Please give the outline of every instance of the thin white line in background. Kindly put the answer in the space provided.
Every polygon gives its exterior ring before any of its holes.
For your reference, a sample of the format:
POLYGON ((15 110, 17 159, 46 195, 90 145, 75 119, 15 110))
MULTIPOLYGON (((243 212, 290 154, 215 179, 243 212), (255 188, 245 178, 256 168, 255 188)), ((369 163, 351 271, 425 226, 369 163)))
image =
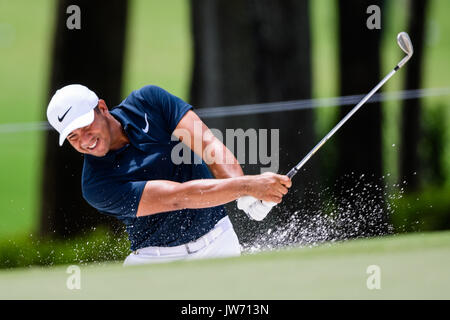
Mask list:
MULTIPOLYGON (((212 118, 247 115, 251 114, 279 112, 310 109, 322 107, 333 107, 353 105, 357 104, 365 95, 353 95, 350 96, 313 99, 279 102, 220 107, 203 108, 195 109, 195 112, 202 118, 212 118)), ((448 88, 436 88, 412 90, 383 93, 375 94, 367 103, 401 100, 408 100, 427 97, 445 96, 450 95, 450 87, 448 88)), ((29 131, 41 131, 50 130, 51 126, 44 120, 39 122, 15 123, 0 124, 0 133, 13 133, 29 131)))
POLYGON ((46 121, 42 121, 40 122, 32 122, 18 123, 0 124, 0 133, 13 133, 31 131, 41 131, 50 130, 51 126, 46 121))
MULTIPOLYGON (((330 107, 356 105, 366 95, 355 95, 351 96, 312 99, 292 101, 244 105, 225 107, 220 107, 196 109, 196 113, 202 118, 211 118, 253 114, 299 110, 316 108, 321 107, 330 107)), ((450 88, 434 88, 432 89, 423 89, 393 92, 387 93, 375 94, 367 103, 379 102, 397 100, 405 100, 436 96, 443 96, 450 95, 450 88)))

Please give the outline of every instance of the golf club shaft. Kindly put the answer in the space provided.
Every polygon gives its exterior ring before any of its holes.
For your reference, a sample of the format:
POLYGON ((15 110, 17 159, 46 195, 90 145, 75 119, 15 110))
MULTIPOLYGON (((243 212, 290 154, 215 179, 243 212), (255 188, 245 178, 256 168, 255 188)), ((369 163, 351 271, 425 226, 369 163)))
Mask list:
POLYGON ((353 116, 353 114, 357 112, 381 87, 393 76, 400 67, 396 65, 396 68, 389 73, 377 86, 373 88, 371 92, 366 95, 337 125, 307 154, 300 162, 287 173, 287 177, 292 178, 317 151, 336 133, 349 118, 353 116))

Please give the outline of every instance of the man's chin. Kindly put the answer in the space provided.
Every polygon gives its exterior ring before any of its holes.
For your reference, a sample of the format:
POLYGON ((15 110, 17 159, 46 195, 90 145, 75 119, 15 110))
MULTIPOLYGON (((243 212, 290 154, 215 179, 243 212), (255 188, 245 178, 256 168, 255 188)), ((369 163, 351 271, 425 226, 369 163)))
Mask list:
POLYGON ((89 154, 96 157, 104 157, 107 153, 107 151, 100 151, 100 150, 95 152, 89 153, 89 154))
POLYGON ((84 153, 86 154, 97 157, 104 157, 108 152, 108 150, 104 150, 103 148, 99 149, 95 148, 97 149, 90 151, 84 153))

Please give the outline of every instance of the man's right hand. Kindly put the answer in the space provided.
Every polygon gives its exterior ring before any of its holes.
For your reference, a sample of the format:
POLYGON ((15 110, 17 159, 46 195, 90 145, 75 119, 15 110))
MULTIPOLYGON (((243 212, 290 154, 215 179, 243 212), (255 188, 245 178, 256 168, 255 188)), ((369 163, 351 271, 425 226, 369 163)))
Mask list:
POLYGON ((264 173, 263 175, 251 176, 252 181, 251 181, 248 192, 249 196, 242 197, 237 200, 238 208, 246 213, 248 217, 254 220, 259 221, 263 220, 275 205, 281 202, 282 198, 288 191, 292 184, 290 179, 286 176, 272 173, 264 173))
POLYGON ((283 197, 288 191, 292 184, 290 178, 284 175, 275 174, 275 173, 266 172, 260 175, 251 176, 252 178, 251 184, 249 188, 249 195, 260 200, 268 202, 273 202, 277 204, 281 202, 283 197))

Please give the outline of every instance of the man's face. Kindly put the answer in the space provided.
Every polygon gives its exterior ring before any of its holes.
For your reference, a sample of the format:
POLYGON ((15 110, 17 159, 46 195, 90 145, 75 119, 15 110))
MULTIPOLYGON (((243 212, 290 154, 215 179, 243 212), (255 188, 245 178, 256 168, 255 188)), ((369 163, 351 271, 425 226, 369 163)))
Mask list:
POLYGON ((95 117, 93 122, 89 125, 72 131, 67 137, 67 139, 72 146, 79 152, 84 154, 88 154, 99 157, 103 157, 109 151, 111 140, 109 126, 105 116, 105 112, 108 112, 106 107, 104 108, 100 105, 94 110, 95 117))

